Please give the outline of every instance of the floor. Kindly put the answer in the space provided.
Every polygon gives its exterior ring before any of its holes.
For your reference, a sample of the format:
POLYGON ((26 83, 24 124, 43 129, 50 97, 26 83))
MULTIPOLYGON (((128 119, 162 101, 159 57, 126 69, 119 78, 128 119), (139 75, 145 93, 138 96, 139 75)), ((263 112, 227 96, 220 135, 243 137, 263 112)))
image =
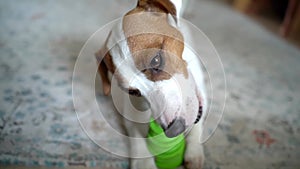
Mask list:
MULTIPOLYGON (((282 15, 281 17, 278 11, 277 11, 273 8, 269 6, 266 6, 266 7, 262 9, 255 13, 247 13, 243 11, 240 11, 241 14, 246 16, 250 18, 256 22, 261 25, 267 30, 271 32, 275 35, 281 38, 291 44, 294 45, 299 48, 300 46, 300 39, 299 32, 300 28, 298 24, 293 25, 291 30, 288 36, 286 37, 282 37, 279 32, 280 27, 283 21, 282 15)), ((233 7, 230 2, 222 0, 219 0, 220 3, 222 3, 230 8, 232 7, 234 10, 238 10, 233 7)))
MULTIPOLYGON (((88 58, 83 59, 84 66, 76 78, 72 77, 80 50, 91 35, 102 26, 117 18, 134 6, 134 2, 127 0, 89 0, 78 2, 67 0, 55 2, 49 0, 43 1, 28 0, 20 1, 0 1, 0 19, 1 23, 0 38, 0 166, 4 168, 14 168, 10 165, 44 167, 94 167, 112 169, 121 169, 128 168, 128 159, 108 153, 98 146, 97 141, 114 148, 115 152, 128 150, 120 138, 113 135, 106 129, 111 125, 122 134, 122 127, 115 124, 114 110, 110 108, 111 100, 101 94, 100 89, 96 89, 96 98, 104 111, 106 120, 113 122, 102 126, 97 116, 93 115, 94 108, 89 100, 82 100, 81 105, 73 106, 72 82, 77 82, 82 96, 90 93, 92 88, 85 81, 88 76, 87 69, 95 64, 95 60, 88 58), (88 128, 95 140, 91 140, 82 129, 75 113, 75 108, 79 109, 82 118, 86 117, 84 122, 89 124, 88 128), (80 109, 87 105, 91 105, 90 109, 80 109)), ((217 1, 206 0, 190 1, 184 17, 205 33, 215 47, 219 54, 220 60, 210 56, 204 50, 201 54, 205 59, 206 73, 215 79, 209 90, 209 98, 212 103, 211 114, 217 116, 224 112, 222 120, 213 136, 204 144, 206 160, 204 168, 210 169, 255 168, 299 168, 300 146, 300 52, 298 48, 279 37, 254 20, 235 11, 231 8, 217 1), (217 66, 215 61, 221 61, 223 66, 217 66), (227 98, 224 104, 224 92, 227 98), (227 78, 224 82, 224 72, 227 78)), ((212 130, 216 122, 212 118, 206 130, 212 130)))

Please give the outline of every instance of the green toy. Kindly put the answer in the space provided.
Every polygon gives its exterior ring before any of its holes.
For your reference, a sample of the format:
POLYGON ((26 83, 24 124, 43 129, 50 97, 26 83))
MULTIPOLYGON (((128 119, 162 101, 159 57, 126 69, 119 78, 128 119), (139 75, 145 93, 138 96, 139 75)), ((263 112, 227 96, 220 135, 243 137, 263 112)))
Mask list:
POLYGON ((173 169, 178 167, 183 163, 185 147, 185 141, 183 133, 173 138, 168 138, 159 124, 157 124, 153 118, 151 118, 150 123, 148 135, 147 144, 149 150, 155 157, 155 162, 157 167, 161 169, 173 169))

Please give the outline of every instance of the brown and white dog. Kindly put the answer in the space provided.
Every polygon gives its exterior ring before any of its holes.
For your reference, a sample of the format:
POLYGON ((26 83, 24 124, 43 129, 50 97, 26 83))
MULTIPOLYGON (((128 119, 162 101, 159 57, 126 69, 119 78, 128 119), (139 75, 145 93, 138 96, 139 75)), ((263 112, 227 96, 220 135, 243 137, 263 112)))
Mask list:
POLYGON ((136 139, 130 139, 130 150, 129 154, 131 158, 130 165, 132 169, 141 169, 156 168, 154 160, 147 148, 146 141, 139 138, 146 138, 149 126, 148 124, 150 117, 154 117, 157 123, 161 125, 164 130, 167 137, 174 137, 184 132, 189 131, 186 137, 186 147, 184 160, 186 168, 195 169, 202 168, 204 158, 202 145, 200 143, 203 125, 203 120, 206 113, 206 97, 201 66, 195 54, 185 45, 184 36, 188 31, 177 23, 181 12, 182 4, 181 0, 139 0, 136 7, 130 11, 122 18, 122 22, 115 25, 108 36, 105 44, 96 54, 97 59, 100 61, 98 69, 102 80, 104 94, 116 96, 114 101, 117 108, 124 117, 124 124, 130 138, 138 138, 136 139), (118 85, 113 85, 113 80, 118 85))

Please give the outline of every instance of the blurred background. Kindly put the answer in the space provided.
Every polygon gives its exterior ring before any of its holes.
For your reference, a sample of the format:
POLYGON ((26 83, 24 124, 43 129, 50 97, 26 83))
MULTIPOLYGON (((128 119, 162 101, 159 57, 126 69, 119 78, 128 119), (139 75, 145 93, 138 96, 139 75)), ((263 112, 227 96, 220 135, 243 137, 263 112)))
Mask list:
MULTIPOLYGON (((123 169, 128 168, 128 159, 113 155, 103 150, 89 139, 80 127, 73 105, 72 94, 72 73, 78 55, 85 42, 97 30, 109 22, 120 17, 135 6, 136 0, 96 0, 76 1, 68 0, 56 1, 46 0, 42 1, 34 0, 11 1, 0 0, 0 160, 0 168, 35 168, 47 167, 86 168, 95 167, 107 169, 123 169)), ((216 132, 210 140, 204 144, 205 148, 205 169, 240 168, 299 168, 300 146, 300 59, 299 42, 300 2, 295 0, 189 0, 187 4, 183 17, 201 29, 213 43, 223 63, 227 82, 227 99, 223 118, 216 132)), ((126 149, 126 146, 106 132, 105 127, 91 119, 90 129, 99 133, 99 139, 116 148, 126 149)), ((221 87, 223 74, 212 71, 210 76, 221 77, 214 90, 216 94, 216 104, 222 106, 223 102, 218 102, 218 97, 225 89, 221 87)), ((109 104, 109 100, 100 93, 96 93, 98 101, 109 104)), ((83 86, 81 91, 89 90, 89 86, 83 86)), ((106 109, 108 113, 114 110, 106 109)))
POLYGON ((277 33, 281 36, 285 38, 290 42, 298 46, 299 48, 300 44, 299 42, 300 36, 299 38, 300 32, 300 6, 298 0, 280 0, 276 1, 264 0, 224 0, 227 4, 232 6, 235 9, 248 16, 259 23, 272 32, 277 33))

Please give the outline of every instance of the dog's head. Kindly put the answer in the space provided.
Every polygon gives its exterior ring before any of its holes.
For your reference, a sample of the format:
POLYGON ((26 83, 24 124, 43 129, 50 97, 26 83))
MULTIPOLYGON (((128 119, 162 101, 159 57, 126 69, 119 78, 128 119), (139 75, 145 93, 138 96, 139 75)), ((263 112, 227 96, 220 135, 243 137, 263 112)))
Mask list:
MULTIPOLYGON (((188 65, 183 56, 184 44, 184 39, 181 33, 176 27, 176 8, 169 0, 140 0, 136 8, 126 14, 120 27, 121 31, 112 31, 108 38, 106 46, 108 50, 99 66, 99 72, 101 76, 103 84, 103 91, 107 96, 110 91, 110 82, 108 78, 108 72, 113 73, 117 80, 120 87, 132 95, 145 97, 151 105, 153 115, 165 131, 165 134, 169 137, 173 137, 185 131, 185 129, 199 121, 202 113, 202 101, 201 92, 197 86, 195 79, 188 65), (121 36, 124 36, 124 40, 116 44, 112 41, 121 36), (169 15, 173 16, 173 20, 169 15)), ((99 56, 104 53, 100 49, 99 56)))

